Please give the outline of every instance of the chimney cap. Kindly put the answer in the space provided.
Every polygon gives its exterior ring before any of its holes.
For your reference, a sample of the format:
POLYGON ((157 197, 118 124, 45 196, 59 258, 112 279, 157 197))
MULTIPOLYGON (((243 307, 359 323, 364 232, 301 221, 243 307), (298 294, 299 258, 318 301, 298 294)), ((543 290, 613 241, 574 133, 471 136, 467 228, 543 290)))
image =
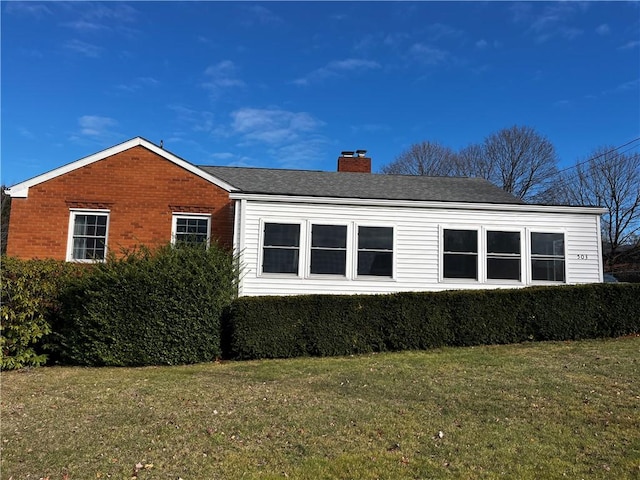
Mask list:
POLYGON ((353 157, 354 155, 354 151, 342 151, 341 154, 342 157, 353 157))
POLYGON ((367 150, 360 149, 355 151, 358 157, 365 157, 367 150))

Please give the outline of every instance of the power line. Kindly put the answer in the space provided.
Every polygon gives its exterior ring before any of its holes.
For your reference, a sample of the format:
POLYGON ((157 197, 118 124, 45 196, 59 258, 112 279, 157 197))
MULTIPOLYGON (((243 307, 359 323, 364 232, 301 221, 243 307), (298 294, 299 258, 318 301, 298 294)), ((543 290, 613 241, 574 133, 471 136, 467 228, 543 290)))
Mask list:
MULTIPOLYGON (((570 166, 559 170, 555 173, 559 174, 563 172, 571 169, 576 168, 580 165, 587 163, 607 155, 638 141, 640 141, 640 137, 638 137, 624 144, 607 151, 595 156, 576 163, 570 166)), ((636 147, 633 147, 628 150, 630 150, 636 147)))

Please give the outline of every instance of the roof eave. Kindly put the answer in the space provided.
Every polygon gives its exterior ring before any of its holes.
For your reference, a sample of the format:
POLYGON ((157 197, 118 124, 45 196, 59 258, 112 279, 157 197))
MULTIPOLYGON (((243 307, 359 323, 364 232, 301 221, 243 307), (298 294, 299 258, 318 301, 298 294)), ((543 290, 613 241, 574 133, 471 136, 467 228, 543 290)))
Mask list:
POLYGON ((231 200, 249 200, 271 202, 286 202, 299 203, 344 204, 370 206, 403 207, 436 208, 441 208, 469 210, 484 210, 551 213, 570 213, 600 215, 606 212, 606 208, 598 207, 578 206, 538 205, 522 203, 459 202, 455 201, 419 200, 405 200, 364 198, 350 197, 330 197, 308 196, 273 194, 242 192, 235 192, 230 194, 231 200))

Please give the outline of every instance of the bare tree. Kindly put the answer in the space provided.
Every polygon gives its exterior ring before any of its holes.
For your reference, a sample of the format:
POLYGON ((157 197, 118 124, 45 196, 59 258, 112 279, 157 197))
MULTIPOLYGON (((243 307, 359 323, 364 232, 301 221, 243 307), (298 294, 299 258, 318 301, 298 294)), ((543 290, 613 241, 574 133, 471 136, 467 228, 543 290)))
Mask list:
POLYGON ((456 174, 460 176, 483 178, 490 181, 494 181, 497 176, 495 164, 486 156, 485 151, 482 144, 471 144, 457 152, 456 170, 456 174))
POLYGON ((623 245, 631 246, 638 240, 640 232, 640 153, 627 154, 618 152, 612 147, 598 147, 588 159, 578 162, 573 173, 564 177, 569 204, 594 205, 605 207, 607 211, 602 217, 601 222, 603 241, 607 247, 607 260, 610 266, 615 264, 623 245))
POLYGON ((491 166, 491 178, 488 179, 510 193, 524 200, 540 202, 545 199, 540 196, 549 188, 558 172, 557 167, 558 159, 554 146, 547 138, 536 132, 533 128, 525 126, 513 126, 494 133, 486 138, 483 145, 485 163, 491 166))
POLYGON ((9 219, 11 204, 11 197, 5 193, 5 186, 1 184, 0 189, 0 253, 5 254, 6 252, 6 247, 8 236, 9 219))
POLYGON ((550 141, 530 127, 513 126, 495 133, 487 137, 482 144, 472 144, 455 153, 449 148, 433 142, 423 142, 412 146, 398 157, 394 162, 382 168, 382 173, 417 175, 436 175, 441 176, 452 175, 484 178, 525 201, 548 202, 555 190, 552 186, 557 176, 557 167, 558 159, 553 145, 550 141))
POLYGON ((412 145, 409 149, 402 153, 391 163, 385 166, 381 169, 382 173, 389 174, 420 175, 429 176, 443 176, 455 174, 456 156, 453 150, 436 142, 425 141, 421 143, 412 145))

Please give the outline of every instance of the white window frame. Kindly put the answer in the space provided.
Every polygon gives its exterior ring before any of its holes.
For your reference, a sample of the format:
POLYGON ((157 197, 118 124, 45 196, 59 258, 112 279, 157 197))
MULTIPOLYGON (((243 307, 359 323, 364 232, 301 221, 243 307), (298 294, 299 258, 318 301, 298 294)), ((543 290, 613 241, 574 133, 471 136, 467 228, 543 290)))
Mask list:
POLYGON ((477 284, 482 283, 485 276, 485 267, 482 254, 485 243, 485 236, 483 230, 480 226, 464 225, 439 225, 439 243, 438 247, 439 253, 439 278, 441 283, 470 283, 477 284), (477 264, 476 266, 477 272, 476 278, 450 278, 444 276, 444 260, 445 256, 444 243, 444 234, 445 230, 452 230, 475 231, 477 236, 476 241, 477 248, 476 255, 477 264))
POLYGON ((482 254, 483 276, 483 282, 493 284, 501 284, 518 285, 525 284, 527 277, 527 270, 526 239, 524 238, 527 234, 525 230, 521 228, 506 227, 500 226, 482 226, 482 254), (488 277, 488 261, 490 257, 488 250, 488 232, 520 233, 520 252, 519 256, 520 262, 520 280, 506 279, 494 279, 488 277))
POLYGON ((308 269, 306 260, 307 242, 307 235, 304 221, 281 218, 261 218, 259 225, 257 276, 261 277, 294 278, 303 278, 304 274, 308 269), (264 256, 264 246, 265 224, 276 224, 299 225, 298 265, 297 274, 293 273, 263 272, 264 256))
POLYGON ((538 285, 557 285, 568 284, 568 236, 566 231, 561 229, 546 229, 537 228, 533 229, 527 229, 526 238, 527 246, 527 262, 528 278, 527 276, 528 283, 538 285), (564 252, 564 281, 537 280, 533 280, 533 264, 534 256, 532 252, 532 233, 547 234, 563 234, 564 252))
POLYGON ((353 239, 352 248, 353 254, 352 265, 353 279, 361 281, 383 281, 396 280, 397 264, 397 225, 381 222, 375 222, 359 223, 355 222, 353 226, 353 239), (359 227, 367 227, 388 228, 392 228, 392 267, 391 276, 365 275, 358 274, 359 242, 359 227))
MULTIPOLYGON (((305 260, 305 267, 306 277, 311 278, 322 278, 324 277, 336 280, 343 279, 350 279, 352 275, 350 267, 353 255, 352 238, 353 225, 345 222, 338 222, 309 220, 304 231, 309 241, 305 242, 307 246, 306 253, 308 260, 305 260), (345 274, 333 274, 311 273, 311 256, 313 248, 313 226, 334 226, 346 228, 345 259, 345 274)), ((324 248, 317 247, 319 250, 324 248)), ((330 249, 333 250, 342 250, 340 249, 330 249)))
POLYGON ((105 262, 108 254, 108 244, 110 220, 110 210, 106 209, 92 209, 74 208, 70 210, 68 229, 67 251, 66 260, 70 262, 83 263, 100 263, 105 262), (105 247, 104 258, 100 259, 77 259, 73 257, 74 243, 75 220, 77 215, 86 215, 105 216, 107 219, 105 233, 105 247))
POLYGON ((207 220, 207 230, 206 245, 207 249, 210 245, 211 231, 211 214, 194 213, 184 212, 172 212, 172 219, 171 242, 174 246, 177 241, 177 220, 181 218, 186 218, 200 220, 207 220))

